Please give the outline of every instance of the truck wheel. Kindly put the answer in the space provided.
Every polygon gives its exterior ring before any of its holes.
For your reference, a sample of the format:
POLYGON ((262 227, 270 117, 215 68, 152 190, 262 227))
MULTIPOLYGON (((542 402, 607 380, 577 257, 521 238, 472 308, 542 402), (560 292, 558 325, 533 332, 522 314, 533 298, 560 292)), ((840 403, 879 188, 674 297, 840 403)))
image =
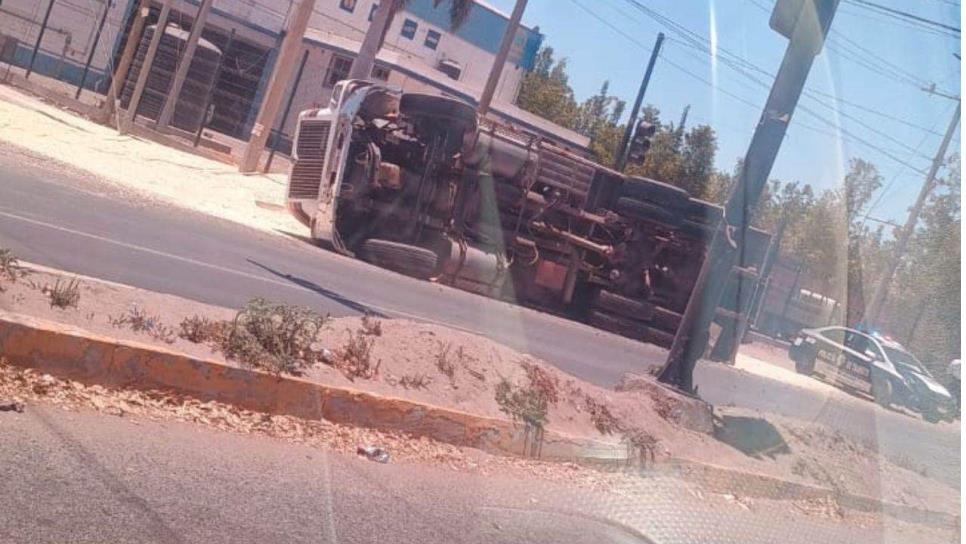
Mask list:
POLYGON ((655 306, 652 319, 650 323, 652 327, 674 334, 677 330, 680 324, 683 315, 665 307, 655 306))
POLYGON ((871 393, 876 403, 885 408, 887 408, 891 405, 892 391, 892 385, 888 378, 880 372, 873 372, 871 378, 871 393))
POLYGON ((593 303, 593 306, 607 312, 641 321, 647 321, 651 319, 654 309, 654 305, 645 301, 637 300, 606 290, 600 290, 597 294, 593 303))
POLYGON ((598 310, 592 310, 589 314, 588 321, 593 327, 634 339, 639 339, 641 335, 639 332, 642 327, 640 323, 628 318, 611 314, 607 312, 598 310))
POLYGON ((433 95, 416 93, 404 93, 400 100, 400 112, 409 115, 422 115, 447 118, 471 125, 475 125, 477 118, 476 109, 462 101, 451 98, 433 95))
POLYGON ((816 354, 804 352, 799 354, 795 361, 795 366, 796 372, 803 375, 810 376, 814 373, 816 362, 816 354))
POLYGON ((643 201, 628 197, 622 197, 618 199, 615 207, 618 214, 624 216, 634 219, 654 222, 673 227, 679 226, 681 222, 681 217, 673 211, 653 203, 643 201))
POLYGON ((635 176, 627 178, 619 190, 619 196, 628 197, 633 200, 653 203, 662 208, 669 208, 680 209, 685 207, 688 203, 690 196, 684 189, 648 178, 635 176))
POLYGON ((421 279, 427 279, 435 274, 438 264, 438 258, 437 254, 426 248, 380 239, 367 239, 359 246, 358 255, 364 260, 380 267, 421 279))

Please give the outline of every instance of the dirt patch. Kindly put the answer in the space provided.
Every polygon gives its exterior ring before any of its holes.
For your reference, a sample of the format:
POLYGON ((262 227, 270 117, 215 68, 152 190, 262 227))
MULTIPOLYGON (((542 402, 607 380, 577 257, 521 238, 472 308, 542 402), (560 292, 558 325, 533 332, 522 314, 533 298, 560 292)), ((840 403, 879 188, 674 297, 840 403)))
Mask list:
MULTIPOLYGON (((621 444, 644 465, 678 457, 930 509, 945 509, 959 504, 959 493, 928 478, 909 461, 903 463, 881 457, 871 445, 859 444, 816 425, 732 408, 716 410, 716 437, 686 430, 675 418, 677 405, 650 391, 651 386, 629 387, 642 381, 654 385, 649 376, 625 378, 623 391, 608 390, 580 380, 534 358, 522 354, 480 336, 425 323, 369 317, 328 319, 307 345, 318 359, 300 369, 303 378, 338 386, 346 386, 494 418, 507 419, 564 434, 621 444)), ((209 340, 227 335, 239 312, 175 297, 105 282, 80 280, 78 306, 65 309, 50 306, 42 287, 71 279, 69 275, 34 272, 15 282, 3 282, 4 292, 0 294, 0 309, 73 325, 99 335, 162 346, 201 358, 210 358, 232 365, 242 365, 209 340), (132 327, 132 321, 151 325, 132 327)))

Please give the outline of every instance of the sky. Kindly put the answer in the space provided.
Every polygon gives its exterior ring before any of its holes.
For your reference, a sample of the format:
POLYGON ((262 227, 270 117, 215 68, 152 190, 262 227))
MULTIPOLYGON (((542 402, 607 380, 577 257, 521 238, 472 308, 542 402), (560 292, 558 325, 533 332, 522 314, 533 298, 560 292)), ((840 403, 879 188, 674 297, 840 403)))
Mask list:
MULTIPOLYGON (((687 125, 710 124, 718 134, 717 168, 730 171, 746 150, 788 41, 767 25, 774 0, 529 0, 522 22, 538 27, 557 57, 567 57, 570 82, 579 102, 599 91, 602 82, 610 81, 610 92, 632 105, 658 31, 667 36, 644 100, 662 110, 662 120, 677 122, 685 105, 691 106, 687 125), (674 29, 674 24, 697 35, 712 46, 700 52, 674 29), (661 23, 647 16, 637 5, 647 8, 672 21, 661 23), (745 75, 729 66, 728 60, 737 58, 745 75)), ((952 100, 929 94, 919 88, 935 82, 937 90, 958 96, 960 91, 960 61, 952 54, 961 51, 958 35, 921 27, 863 7, 855 0, 841 0, 829 40, 813 65, 806 88, 772 172, 772 178, 808 183, 818 190, 839 186, 853 156, 874 162, 882 175, 884 186, 877 196, 870 216, 902 223, 918 192, 956 106, 952 100)), ((904 11, 954 27, 961 26, 958 0, 874 0, 877 4, 904 11)), ((490 4, 510 13, 514 0, 488 0, 490 4)), ((958 127, 950 151, 960 150, 958 127)))

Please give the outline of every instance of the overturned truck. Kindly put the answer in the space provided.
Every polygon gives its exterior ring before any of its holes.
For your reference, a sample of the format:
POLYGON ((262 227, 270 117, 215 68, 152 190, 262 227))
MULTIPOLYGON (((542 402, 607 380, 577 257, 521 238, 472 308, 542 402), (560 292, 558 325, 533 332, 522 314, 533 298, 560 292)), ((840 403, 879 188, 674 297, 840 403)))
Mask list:
POLYGON ((721 207, 692 198, 679 188, 644 178, 628 177, 543 140, 479 118, 472 106, 446 97, 408 93, 363 81, 342 81, 335 87, 329 108, 300 113, 287 192, 287 209, 311 230, 313 239, 328 241, 337 250, 391 270, 580 319, 596 327, 669 348, 702 263, 707 244, 722 213, 721 207))

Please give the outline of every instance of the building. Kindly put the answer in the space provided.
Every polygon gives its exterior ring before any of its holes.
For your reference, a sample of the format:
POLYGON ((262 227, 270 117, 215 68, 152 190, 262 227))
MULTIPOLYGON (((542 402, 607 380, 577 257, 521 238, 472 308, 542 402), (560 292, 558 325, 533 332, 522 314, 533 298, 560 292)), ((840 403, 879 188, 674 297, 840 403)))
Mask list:
MULTIPOLYGON (((450 29, 447 0, 434 7, 434 0, 411 0, 403 11, 395 15, 372 76, 409 91, 449 95, 474 103, 482 92, 508 21, 508 16, 478 0, 461 28, 450 29)), ((294 0, 216 0, 202 36, 221 52, 221 66, 212 94, 208 127, 232 137, 246 140, 273 67, 288 15, 295 4, 294 0)), ((34 63, 35 72, 78 85, 100 93, 106 92, 113 63, 119 60, 138 0, 54 0, 34 63), (105 24, 99 37, 96 32, 106 8, 105 24)), ((283 150, 288 148, 298 111, 328 103, 333 84, 346 75, 378 4, 377 0, 318 0, 304 40, 305 67, 292 96, 290 112, 278 138, 273 138, 283 150)), ((537 28, 519 28, 492 104, 493 116, 526 131, 582 151, 588 144, 588 138, 524 111, 514 105, 523 76, 532 65, 543 37, 537 28)), ((8 37, 6 47, 0 47, 0 60, 25 67, 30 61, 50 0, 4 0, 0 7, 0 34, 8 37)), ((189 30, 200 0, 173 0, 169 23, 189 30)), ((153 0, 148 26, 156 22, 161 2, 153 0)))

